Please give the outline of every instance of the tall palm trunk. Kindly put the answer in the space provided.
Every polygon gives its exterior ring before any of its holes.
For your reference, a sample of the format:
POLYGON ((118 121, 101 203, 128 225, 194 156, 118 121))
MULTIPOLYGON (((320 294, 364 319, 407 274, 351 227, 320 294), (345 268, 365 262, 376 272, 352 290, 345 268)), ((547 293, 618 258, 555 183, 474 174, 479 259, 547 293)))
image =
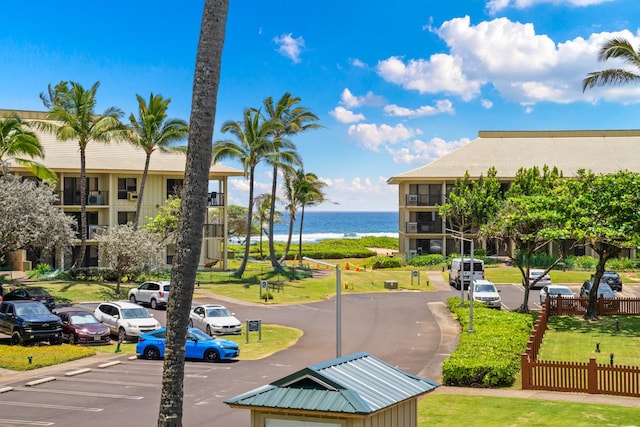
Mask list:
POLYGON ((80 158, 81 162, 80 173, 81 171, 80 188, 81 197, 80 204, 81 208, 80 215, 80 227, 81 245, 80 250, 71 269, 73 271, 84 266, 84 262, 87 243, 87 217, 86 206, 87 194, 86 171, 86 153, 84 144, 80 144, 80 158))
POLYGON ((151 153, 146 153, 145 165, 142 177, 136 206, 136 210, 133 225, 134 230, 138 228, 139 220, 141 212, 141 208, 143 199, 146 182, 147 177, 149 168, 151 153))
POLYGON ((166 348, 163 372, 161 397, 158 420, 158 427, 182 427, 184 382, 185 350, 189 313, 203 236, 203 229, 207 208, 208 177, 212 159, 211 144, 213 133, 220 73, 222 51, 224 42, 226 21, 228 12, 228 0, 205 0, 194 77, 189 139, 185 175, 184 196, 182 202, 175 259, 167 310, 166 348))
POLYGON ((253 217, 254 195, 254 175, 255 167, 251 166, 249 173, 249 185, 250 183, 249 192, 248 212, 247 219, 247 226, 245 244, 244 256, 240 266, 234 273, 234 277, 241 278, 246 268, 248 261, 250 251, 251 239, 252 221, 253 217))
POLYGON ((301 211, 299 229, 299 243, 298 254, 298 258, 300 265, 302 262, 302 238, 303 226, 304 218, 305 206, 304 203, 301 207, 301 211))
POLYGON ((274 238, 275 207, 276 200, 278 167, 274 165, 273 169, 273 173, 271 195, 271 201, 269 213, 268 243, 269 245, 269 254, 272 267, 277 270, 281 270, 282 268, 279 261, 276 258, 274 238))
POLYGON ((286 258, 290 249, 295 220, 295 214, 291 212, 290 217, 288 229, 288 237, 286 243, 285 248, 282 255, 279 260, 279 265, 286 260, 286 258))

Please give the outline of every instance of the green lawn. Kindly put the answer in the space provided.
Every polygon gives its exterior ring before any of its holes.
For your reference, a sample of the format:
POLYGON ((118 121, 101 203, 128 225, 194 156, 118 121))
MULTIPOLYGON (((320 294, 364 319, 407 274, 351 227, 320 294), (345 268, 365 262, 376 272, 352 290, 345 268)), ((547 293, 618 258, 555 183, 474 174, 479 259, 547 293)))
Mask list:
POLYGON ((604 426, 637 426, 640 419, 640 412, 638 408, 599 404, 588 404, 571 402, 530 399, 438 394, 428 394, 418 404, 418 427, 437 427, 501 427, 505 426, 514 427, 553 427, 562 426, 581 427, 604 426))
POLYGON ((549 360, 566 361, 587 363, 591 357, 595 357, 598 364, 610 364, 610 354, 614 353, 614 364, 638 366, 638 354, 640 354, 640 317, 625 316, 615 317, 602 317, 597 321, 588 321, 578 316, 554 316, 549 319, 548 328, 539 355, 539 360, 549 360), (596 343, 600 343, 600 353, 596 352, 596 343), (616 320, 619 321, 619 331, 616 326, 616 320))

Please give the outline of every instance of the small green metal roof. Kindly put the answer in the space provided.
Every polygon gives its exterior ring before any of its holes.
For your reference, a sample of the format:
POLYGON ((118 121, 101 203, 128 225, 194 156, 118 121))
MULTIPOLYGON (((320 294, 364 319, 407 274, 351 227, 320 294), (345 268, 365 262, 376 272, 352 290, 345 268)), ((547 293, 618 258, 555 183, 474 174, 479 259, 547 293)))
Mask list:
POLYGON ((402 371, 366 353, 357 353, 352 355, 313 365, 271 383, 225 401, 229 405, 253 408, 257 407, 317 411, 354 414, 370 414, 403 401, 426 393, 436 388, 439 384, 402 371))

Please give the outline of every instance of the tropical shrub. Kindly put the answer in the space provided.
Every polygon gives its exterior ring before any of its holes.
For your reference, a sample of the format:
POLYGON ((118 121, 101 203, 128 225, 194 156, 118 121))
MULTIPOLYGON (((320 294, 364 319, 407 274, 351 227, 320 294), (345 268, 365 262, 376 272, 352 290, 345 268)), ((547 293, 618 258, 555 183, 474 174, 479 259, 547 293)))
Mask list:
MULTIPOLYGON (((473 312, 474 332, 461 334, 457 349, 443 362, 443 381, 445 385, 480 387, 490 387, 509 386, 513 384, 520 365, 520 356, 525 350, 533 325, 533 319, 531 315, 489 309, 480 304, 475 303, 473 312)), ((468 303, 461 307, 459 297, 452 297, 447 299, 448 307, 460 323, 463 331, 467 331, 469 327, 469 307, 468 303)))
POLYGON ((397 268, 402 267, 402 261, 400 258, 388 257, 377 257, 367 262, 367 266, 374 269, 393 268, 397 268))
POLYGON ((622 258, 614 258, 607 261, 607 269, 618 271, 627 271, 636 269, 638 266, 638 259, 622 258))
POLYGON ((432 254, 428 255, 415 256, 406 262, 409 265, 418 267, 425 266, 431 266, 443 264, 445 260, 444 256, 437 254, 432 254))

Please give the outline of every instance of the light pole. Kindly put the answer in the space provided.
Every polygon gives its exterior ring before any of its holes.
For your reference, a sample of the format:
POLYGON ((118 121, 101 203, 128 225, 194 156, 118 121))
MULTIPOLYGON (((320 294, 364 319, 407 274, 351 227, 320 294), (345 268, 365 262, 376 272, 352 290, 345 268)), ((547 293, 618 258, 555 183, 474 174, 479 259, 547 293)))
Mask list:
POLYGON ((307 257, 302 257, 302 259, 310 262, 314 262, 323 265, 331 267, 336 269, 336 358, 341 358, 341 272, 339 264, 333 264, 307 257))
MULTIPOLYGON (((453 238, 463 241, 470 242, 470 281, 468 290, 470 303, 469 314, 469 328, 467 332, 474 332, 473 325, 473 297, 474 267, 474 242, 472 239, 464 238, 461 231, 446 229, 445 230, 452 233, 460 233, 460 236, 453 235, 453 238)), ((464 302, 464 244, 461 242, 461 263, 462 267, 461 290, 461 306, 464 302)))

